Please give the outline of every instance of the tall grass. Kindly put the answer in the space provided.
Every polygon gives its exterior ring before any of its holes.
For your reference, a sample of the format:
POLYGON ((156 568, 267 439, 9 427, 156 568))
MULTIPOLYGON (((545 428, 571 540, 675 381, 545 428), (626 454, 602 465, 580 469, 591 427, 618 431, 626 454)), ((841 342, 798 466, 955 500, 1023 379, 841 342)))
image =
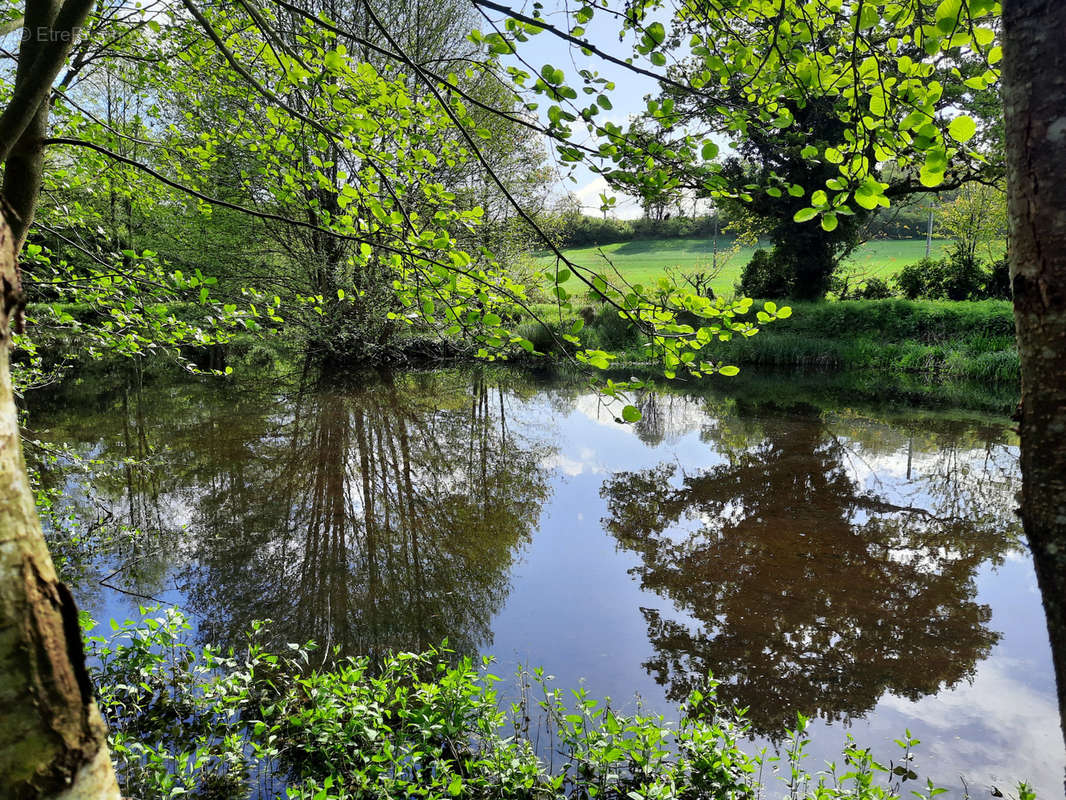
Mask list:
MULTIPOLYGON (((757 336, 715 344, 714 358, 736 364, 827 369, 917 375, 1000 384, 1018 383, 1020 372, 1011 304, 1005 301, 955 302, 892 299, 793 304, 793 316, 764 327, 757 336)), ((559 330, 565 330, 580 315, 587 323, 582 335, 588 345, 620 352, 620 363, 638 363, 645 359, 638 334, 609 307, 579 309, 561 315, 555 306, 537 310, 559 330)), ((536 343, 549 344, 545 334, 530 327, 522 331, 536 343)))
POLYGON ((784 366, 813 366, 839 369, 921 374, 956 379, 978 380, 999 383, 1017 383, 1020 373, 1011 305, 1004 301, 969 302, 883 300, 793 304, 793 317, 767 327, 754 337, 722 344, 721 357, 739 363, 784 366))

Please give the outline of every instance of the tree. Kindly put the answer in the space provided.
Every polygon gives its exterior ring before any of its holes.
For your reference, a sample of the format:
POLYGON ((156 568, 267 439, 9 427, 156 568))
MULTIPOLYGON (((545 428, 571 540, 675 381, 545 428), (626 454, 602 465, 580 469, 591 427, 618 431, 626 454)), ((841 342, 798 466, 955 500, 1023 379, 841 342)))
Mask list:
POLYGON ((977 265, 983 260, 993 261, 999 257, 998 247, 1007 235, 1007 220, 1006 195, 1000 186, 971 183, 960 188, 956 196, 939 210, 937 222, 940 233, 953 241, 955 258, 966 265, 977 265))
POLYGON ((57 579, 43 536, 25 469, 9 369, 10 326, 17 324, 18 286, 14 245, 16 235, 0 217, 0 276, 5 290, 4 307, 0 314, 0 545, 0 703, 5 710, 3 730, 0 734, 0 782, 12 798, 84 798, 119 799, 119 793, 106 743, 106 732, 86 673, 78 613, 68 589, 57 579))
POLYGON ((1066 736, 1066 47, 1066 5, 1050 0, 1008 0, 1004 5, 1005 70, 1003 91, 1006 128, 1008 204, 1011 234, 1010 270, 1022 377, 1020 423, 1022 476, 1021 517, 1031 550, 1048 622, 1063 731, 1066 736))
MULTIPOLYGON (((753 79, 743 69, 699 91, 682 92, 666 87, 665 96, 675 98, 681 125, 690 133, 729 135, 729 126, 738 114, 746 116, 746 132, 731 143, 741 157, 728 159, 721 172, 723 190, 734 196, 749 192, 751 210, 766 221, 776 261, 785 265, 792 277, 792 296, 801 299, 822 299, 838 264, 858 245, 865 223, 882 208, 856 195, 848 213, 838 215, 836 225, 808 226, 796 221, 795 216, 810 204, 803 195, 787 191, 767 192, 766 188, 796 186, 831 189, 842 179, 837 165, 845 156, 835 143, 853 141, 852 150, 864 155, 866 177, 883 184, 884 195, 895 203, 919 194, 995 179, 1002 174, 1002 160, 997 158, 997 88, 983 77, 988 67, 980 51, 948 45, 940 58, 927 63, 924 79, 940 91, 926 96, 920 113, 924 125, 947 126, 951 117, 961 112, 981 121, 980 129, 953 158, 950 172, 941 183, 922 179, 915 165, 898 169, 896 165, 909 163, 913 144, 902 141, 891 159, 878 152, 876 136, 863 137, 853 124, 853 109, 869 113, 878 126, 903 128, 916 106, 884 100, 912 76, 911 65, 927 58, 921 27, 938 20, 932 3, 913 3, 910 19, 895 18, 890 6, 883 11, 897 45, 877 41, 878 24, 859 5, 845 6, 819 24, 807 24, 816 52, 846 51, 853 33, 870 29, 869 50, 851 48, 851 58, 864 57, 860 70, 876 71, 877 82, 854 81, 847 92, 823 81, 802 81, 802 60, 795 66, 806 91, 781 98, 776 116, 766 115, 762 99, 751 97, 753 79), (820 151, 825 158, 811 158, 820 151)), ((688 20, 681 33, 699 33, 703 39, 722 35, 730 27, 713 16, 688 20)), ((772 58, 780 43, 751 37, 758 58, 772 58)), ((689 70, 703 70, 703 59, 683 59, 670 71, 675 78, 689 70)), ((733 27, 733 40, 732 49, 745 43, 744 27, 733 27)))
MULTIPOLYGON (((554 68, 534 86, 556 103, 551 129, 560 137, 571 138, 573 124, 586 126, 600 145, 592 150, 608 180, 636 194, 635 183, 649 188, 680 185, 701 195, 709 193, 741 198, 767 219, 779 258, 797 270, 794 297, 822 297, 837 260, 854 246, 861 221, 872 212, 912 193, 936 191, 998 174, 994 122, 985 119, 994 103, 999 49, 992 1, 934 3, 916 0, 873 3, 715 2, 676 0, 665 22, 656 2, 629 3, 624 14, 589 4, 572 13, 573 24, 582 32, 593 16, 617 14, 622 35, 632 35, 633 59, 646 58, 653 68, 633 68, 660 81, 661 94, 647 99, 647 113, 627 128, 597 119, 602 107, 571 102, 564 76, 554 68), (718 145, 714 137, 726 137, 744 159, 717 164, 718 145), (822 229, 802 224, 818 217, 822 229)), ((578 34, 569 40, 588 51, 609 57, 578 34)), ((595 76, 586 70, 580 72, 586 92, 596 94, 595 76)), ((583 157, 572 144, 559 150, 564 159, 583 157)))

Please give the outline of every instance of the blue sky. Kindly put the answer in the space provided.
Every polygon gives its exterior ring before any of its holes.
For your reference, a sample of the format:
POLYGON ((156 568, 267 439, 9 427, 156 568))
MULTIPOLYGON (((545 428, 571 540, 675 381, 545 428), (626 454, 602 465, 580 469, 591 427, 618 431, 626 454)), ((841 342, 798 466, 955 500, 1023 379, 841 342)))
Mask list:
MULTIPOLYGON (((613 109, 596 117, 600 121, 608 120, 617 124, 625 124, 629 118, 643 110, 645 95, 655 92, 657 87, 654 81, 594 56, 586 57, 577 49, 550 33, 546 32, 532 37, 522 45, 517 56, 504 62, 538 73, 543 65, 550 64, 564 71, 571 85, 579 86, 578 69, 589 69, 616 83, 615 91, 609 93, 613 109), (519 57, 528 63, 529 68, 519 62, 519 57)), ((577 166, 558 164, 553 148, 549 148, 549 157, 556 162, 563 181, 560 192, 569 191, 577 197, 586 213, 600 215, 600 193, 606 190, 606 182, 583 165, 577 166)), ((617 18, 600 11, 586 26, 586 37, 601 49, 621 59, 632 55, 632 38, 619 42, 617 18)), ((580 5, 561 2, 546 2, 545 17, 548 22, 568 31, 574 23, 567 16, 565 8, 575 9, 580 5)), ((618 198, 612 216, 623 218, 641 217, 641 207, 632 199, 611 192, 618 198)), ((532 3, 512 7, 532 16, 532 3)), ((480 27, 483 33, 491 32, 490 26, 483 19, 480 27)), ((539 98, 542 111, 550 104, 539 98)), ((577 102, 587 102, 580 94, 577 102)))

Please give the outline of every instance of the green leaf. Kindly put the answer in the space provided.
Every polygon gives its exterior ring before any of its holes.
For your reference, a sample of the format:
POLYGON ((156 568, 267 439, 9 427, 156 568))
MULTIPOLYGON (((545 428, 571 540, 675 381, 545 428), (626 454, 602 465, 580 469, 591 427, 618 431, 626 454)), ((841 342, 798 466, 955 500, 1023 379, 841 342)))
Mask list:
POLYGON ((937 171, 931 170, 927 167, 923 166, 919 174, 919 178, 922 185, 931 188, 938 186, 943 183, 945 175, 942 170, 937 171))
POLYGON ((622 411, 622 417, 626 423, 634 423, 638 421, 642 418, 642 414, 639 409, 632 405, 626 405, 622 411))
POLYGON ((335 72, 339 72, 343 70, 344 66, 344 58, 335 50, 329 50, 324 54, 323 62, 328 71, 335 72))
POLYGON ((809 221, 819 215, 816 209, 808 207, 809 208, 803 208, 796 212, 793 218, 795 222, 800 223, 809 221))
POLYGON ((731 377, 739 374, 740 369, 736 366, 730 365, 726 365, 719 368, 718 373, 722 375, 731 377))
POLYGON ((952 138, 959 142, 968 142, 976 133, 976 122, 969 115, 961 115, 953 119, 949 125, 949 132, 952 138))

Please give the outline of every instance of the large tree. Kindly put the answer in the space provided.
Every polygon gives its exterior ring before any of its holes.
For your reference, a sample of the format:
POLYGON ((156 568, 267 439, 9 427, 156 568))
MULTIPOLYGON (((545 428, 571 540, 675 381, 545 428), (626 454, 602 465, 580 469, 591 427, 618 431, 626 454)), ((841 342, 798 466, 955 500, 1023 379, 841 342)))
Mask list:
POLYGON ((1060 714, 1066 735, 1066 46, 1066 5, 1058 0, 1007 0, 1004 4, 1005 59, 1003 90, 1006 124, 1008 200, 1011 229, 1010 269, 1022 376, 1020 418, 1022 475, 1021 517, 1033 557, 1046 613, 1057 680, 1060 714))
POLYGON ((0 706, 5 710, 0 734, 0 784, 10 798, 95 798, 117 800, 119 795, 106 742, 106 730, 95 703, 84 660, 78 614, 72 596, 57 577, 43 537, 24 463, 9 368, 10 333, 18 312, 18 284, 13 233, 4 216, 0 216, 0 275, 5 293, 0 319, 0 706))

